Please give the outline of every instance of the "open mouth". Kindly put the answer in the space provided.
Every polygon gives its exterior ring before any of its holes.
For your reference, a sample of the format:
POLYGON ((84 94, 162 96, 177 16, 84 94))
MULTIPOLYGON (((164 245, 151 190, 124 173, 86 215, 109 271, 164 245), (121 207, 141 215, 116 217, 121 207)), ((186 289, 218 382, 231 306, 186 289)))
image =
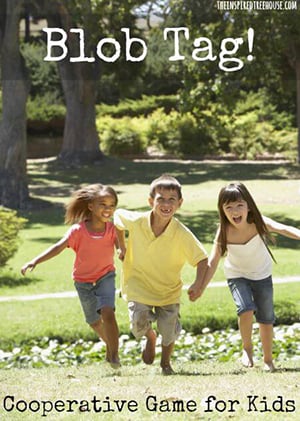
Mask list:
POLYGON ((161 212, 166 215, 168 215, 173 211, 170 209, 161 209, 161 212))
POLYGON ((234 223, 238 224, 242 221, 242 217, 240 216, 238 217, 233 217, 233 219, 234 223))

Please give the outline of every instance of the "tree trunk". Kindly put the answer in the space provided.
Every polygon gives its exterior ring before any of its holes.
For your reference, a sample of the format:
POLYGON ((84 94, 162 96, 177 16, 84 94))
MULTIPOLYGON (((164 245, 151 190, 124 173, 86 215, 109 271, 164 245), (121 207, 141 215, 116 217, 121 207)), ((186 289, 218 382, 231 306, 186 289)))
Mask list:
POLYGON ((19 24, 20 16, 23 0, 7 0, 6 2, 2 1, 0 10, 3 14, 1 18, 1 68, 2 90, 2 100, 3 104, 2 117, 0 124, 0 204, 7 207, 16 208, 23 208, 28 198, 28 189, 26 173, 26 104, 29 88, 24 61, 19 49, 19 24))
POLYGON ((103 157, 99 147, 100 140, 96 128, 96 122, 95 101, 96 83, 92 74, 92 64, 84 63, 69 63, 66 61, 59 62, 59 67, 66 104, 66 116, 62 148, 58 158, 64 161, 81 163, 99 160, 103 157))
MULTIPOLYGON (((100 142, 96 127, 96 113, 95 109, 96 93, 96 82, 99 75, 97 63, 88 63, 84 62, 70 63, 70 57, 77 57, 79 48, 78 36, 70 33, 70 28, 75 27, 72 17, 72 10, 68 10, 68 3, 64 3, 59 0, 49 4, 50 8, 47 13, 47 18, 49 26, 61 28, 69 35, 66 43, 68 50, 68 54, 66 58, 58 62, 59 69, 66 103, 66 118, 64 130, 62 149, 59 155, 59 159, 68 163, 82 163, 100 160, 104 156, 100 150, 100 142)), ((87 8, 91 4, 87 1, 87 8)))
POLYGON ((300 58, 297 58, 296 63, 296 73, 297 93, 297 123, 298 131, 297 142, 298 160, 298 164, 300 164, 300 58))

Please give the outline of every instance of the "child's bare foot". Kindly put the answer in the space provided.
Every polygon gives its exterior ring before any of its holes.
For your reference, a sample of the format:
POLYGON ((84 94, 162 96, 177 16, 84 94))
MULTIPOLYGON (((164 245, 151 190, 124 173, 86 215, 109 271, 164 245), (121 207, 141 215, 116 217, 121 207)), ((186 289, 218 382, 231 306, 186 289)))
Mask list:
POLYGON ((105 359, 107 363, 108 362, 112 368, 117 369, 121 367, 121 364, 118 355, 117 355, 113 357, 110 354, 108 347, 106 349, 106 355, 105 359))
POLYGON ((165 375, 171 375, 175 374, 175 373, 171 366, 169 364, 168 366, 164 366, 160 367, 162 368, 162 374, 165 375))
POLYGON ((147 340, 145 348, 142 353, 142 359, 145 364, 152 364, 155 358, 156 337, 156 332, 155 334, 154 330, 151 330, 147 332, 147 340))
POLYGON ((109 361, 110 366, 114 369, 117 369, 121 367, 121 364, 119 360, 117 359, 118 360, 113 360, 109 361))
POLYGON ((276 369, 272 361, 270 362, 264 362, 264 371, 267 372, 272 372, 276 371, 276 369))
POLYGON ((254 366, 252 354, 252 352, 246 351, 244 348, 242 355, 241 361, 244 367, 250 368, 254 366))

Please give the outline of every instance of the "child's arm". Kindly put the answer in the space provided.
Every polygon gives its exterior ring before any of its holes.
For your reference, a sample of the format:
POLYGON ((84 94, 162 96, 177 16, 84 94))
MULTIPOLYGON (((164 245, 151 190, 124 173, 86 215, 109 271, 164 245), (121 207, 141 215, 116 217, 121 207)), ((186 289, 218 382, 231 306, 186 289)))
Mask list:
POLYGON ((270 218, 263 216, 263 219, 267 227, 270 232, 278 233, 279 234, 293 239, 300 240, 300 229, 280 223, 279 223, 275 221, 270 218))
POLYGON ((125 231, 120 229, 116 228, 116 232, 117 236, 116 246, 118 250, 118 255, 120 260, 124 260, 124 259, 126 252, 125 233, 125 231))
POLYGON ((204 277, 208 268, 208 260, 207 258, 203 260, 202 260, 197 264, 197 268, 196 279, 193 284, 192 284, 188 290, 188 293, 190 301, 194 301, 198 298, 199 298, 201 294, 200 292, 202 283, 203 283, 204 279, 204 277))
MULTIPOLYGON (((204 271, 204 276, 202 276, 202 279, 197 277, 196 281, 192 284, 188 291, 189 299, 192 301, 194 301, 200 297, 203 293, 206 287, 212 278, 216 270, 221 257, 220 247, 218 243, 214 243, 213 248, 209 257, 208 262, 206 260, 207 266, 205 273, 204 271)), ((198 269, 197 272, 198 275, 198 269)))
POLYGON ((37 264, 39 264, 54 257, 60 253, 67 247, 68 243, 68 239, 64 237, 62 239, 52 246, 30 261, 25 264, 21 269, 21 272, 24 276, 27 270, 28 269, 33 270, 37 264))

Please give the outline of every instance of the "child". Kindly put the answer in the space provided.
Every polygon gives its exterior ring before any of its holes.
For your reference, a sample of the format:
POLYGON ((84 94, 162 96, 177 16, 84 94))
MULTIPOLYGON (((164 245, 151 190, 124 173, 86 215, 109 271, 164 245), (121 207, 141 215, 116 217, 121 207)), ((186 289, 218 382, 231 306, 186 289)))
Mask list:
POLYGON ((113 258, 116 241, 116 231, 113 223, 109 222, 115 210, 117 203, 117 195, 113 188, 99 184, 93 184, 76 191, 66 207, 65 222, 73 224, 63 238, 51 247, 23 266, 20 272, 24 275, 28 269, 33 270, 36 265, 52 258, 68 247, 72 248, 76 254, 73 271, 74 284, 79 296, 86 321, 97 334, 106 344, 107 350, 106 359, 114 369, 120 367, 118 352, 118 328, 114 313, 115 303, 115 271, 113 258))
POLYGON ((225 255, 224 270, 233 299, 236 304, 243 349, 242 364, 247 367, 253 367, 252 334, 252 325, 254 312, 258 323, 263 351, 264 369, 271 372, 275 370, 272 358, 273 328, 274 319, 272 275, 271 274, 273 257, 267 245, 267 241, 271 239, 270 233, 274 232, 300 241, 300 230, 274 221, 271 219, 261 215, 252 197, 246 187, 241 183, 232 183, 221 189, 218 200, 218 207, 220 219, 220 223, 209 260, 209 268, 202 284, 195 284, 189 289, 190 299, 193 301, 199 297, 214 274, 221 257, 225 255))
POLYGON ((186 261, 197 268, 197 282, 201 283, 207 268, 207 255, 202 245, 186 227, 174 218, 174 214, 180 207, 182 203, 181 185, 173 176, 163 175, 153 181, 150 187, 149 203, 152 209, 144 213, 118 209, 115 214, 115 224, 118 230, 129 230, 129 236, 126 254, 124 248, 124 238, 122 247, 125 255, 123 266, 123 277, 122 292, 124 297, 128 302, 129 314, 132 332, 137 339, 146 336, 147 340, 142 356, 144 363, 152 364, 155 357, 156 334, 152 327, 152 322, 157 321, 157 328, 162 337, 162 352, 160 365, 164 374, 173 374, 170 361, 175 341, 179 334, 181 327, 179 321, 179 305, 182 287, 182 282, 180 276, 181 270, 186 261))

